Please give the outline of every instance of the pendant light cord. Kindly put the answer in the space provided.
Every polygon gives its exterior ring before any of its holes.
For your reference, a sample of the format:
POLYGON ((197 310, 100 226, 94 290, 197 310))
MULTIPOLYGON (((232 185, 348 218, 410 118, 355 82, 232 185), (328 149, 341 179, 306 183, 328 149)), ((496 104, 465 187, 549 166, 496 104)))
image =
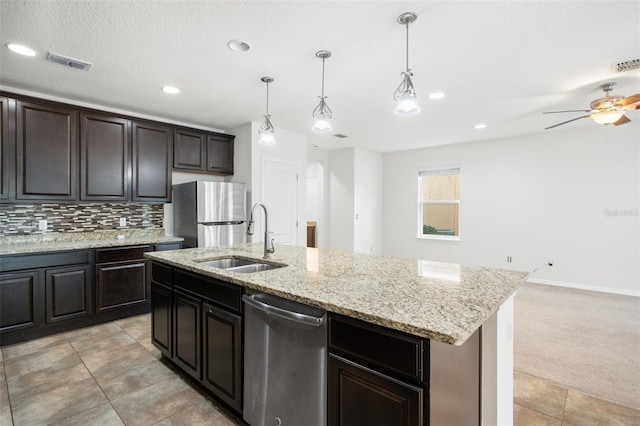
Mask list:
POLYGON ((324 85, 325 67, 325 57, 323 57, 322 60, 322 95, 322 99, 324 99, 324 85))
POLYGON ((269 83, 266 83, 266 114, 268 118, 269 116, 269 83))
POLYGON ((409 22, 406 22, 406 66, 407 74, 409 71, 409 22))

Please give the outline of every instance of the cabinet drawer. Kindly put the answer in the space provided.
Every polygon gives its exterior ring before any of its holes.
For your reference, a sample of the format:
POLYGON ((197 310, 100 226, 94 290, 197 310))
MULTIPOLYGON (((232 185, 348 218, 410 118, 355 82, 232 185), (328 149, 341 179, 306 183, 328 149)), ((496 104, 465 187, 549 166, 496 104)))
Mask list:
POLYGON ((96 249, 96 264, 122 261, 144 259, 144 253, 150 251, 150 245, 142 245, 138 246, 129 246, 121 248, 103 249, 96 249))
POLYGON ((153 251, 162 251, 173 250, 177 250, 182 248, 182 243, 180 242, 176 242, 172 243, 159 243, 153 244, 153 251))
POLYGON ((2 270, 7 271, 27 269, 35 269, 56 266, 91 263, 91 251, 87 250, 76 250, 67 252, 55 252, 43 254, 8 256, 1 258, 2 270))
POLYGON ((217 304, 232 309, 237 312, 242 312, 242 303, 241 299, 242 293, 242 288, 216 279, 195 274, 175 268, 173 281, 175 286, 196 294, 217 304))
POLYGON ((422 383, 428 376, 428 359, 428 340, 342 316, 331 315, 329 325, 329 345, 330 351, 340 353, 362 362, 367 365, 380 368, 387 372, 400 374, 404 377, 416 379, 422 383))
POLYGON ((172 267, 161 263, 156 262, 152 262, 151 272, 152 276, 152 280, 172 287, 172 267))

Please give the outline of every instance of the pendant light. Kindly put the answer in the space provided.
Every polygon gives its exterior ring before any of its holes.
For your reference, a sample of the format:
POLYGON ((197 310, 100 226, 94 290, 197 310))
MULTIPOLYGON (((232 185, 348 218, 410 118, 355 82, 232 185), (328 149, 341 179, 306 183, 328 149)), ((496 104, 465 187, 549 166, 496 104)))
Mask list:
POLYGON ((331 52, 326 50, 321 50, 315 53, 317 57, 322 59, 322 92, 319 103, 313 111, 312 115, 315 120, 311 130, 322 133, 329 132, 333 130, 329 120, 332 118, 332 112, 325 102, 324 89, 324 81, 325 59, 331 57, 331 52))
POLYGON ((270 77, 262 77, 261 81, 265 83, 267 88, 266 95, 266 111, 265 120, 262 124, 258 130, 260 137, 258 143, 265 145, 273 145, 277 143, 274 137, 274 128, 270 120, 269 109, 269 84, 275 80, 270 77))
POLYGON ((415 90, 411 80, 412 73, 409 67, 409 24, 414 22, 418 17, 415 13, 408 12, 399 16, 397 20, 401 24, 406 26, 406 71, 402 72, 403 78, 402 82, 395 91, 394 98, 397 102, 397 105, 394 112, 399 115, 409 115, 419 113, 421 109, 417 102, 415 90))

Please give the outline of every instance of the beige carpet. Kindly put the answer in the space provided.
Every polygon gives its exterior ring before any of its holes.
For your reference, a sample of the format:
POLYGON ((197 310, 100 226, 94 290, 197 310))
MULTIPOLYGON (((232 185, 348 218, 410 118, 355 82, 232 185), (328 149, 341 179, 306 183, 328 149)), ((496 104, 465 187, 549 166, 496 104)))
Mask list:
POLYGON ((640 298, 534 284, 526 284, 518 290, 515 302, 514 338, 514 370, 543 378, 568 388, 572 388, 629 407, 640 409, 640 298))

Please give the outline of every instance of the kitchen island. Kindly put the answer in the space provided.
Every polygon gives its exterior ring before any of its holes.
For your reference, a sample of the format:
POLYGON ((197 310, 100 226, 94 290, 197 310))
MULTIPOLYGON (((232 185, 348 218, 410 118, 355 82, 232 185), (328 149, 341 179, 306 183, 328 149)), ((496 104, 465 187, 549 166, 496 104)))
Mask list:
MULTIPOLYGON (((227 257, 262 259, 262 245, 258 243, 224 248, 198 248, 145 254, 159 269, 168 284, 176 273, 186 276, 209 278, 224 285, 225 289, 235 286, 242 292, 263 292, 301 303, 325 309, 339 321, 344 318, 362 323, 365 330, 369 325, 377 330, 415 338, 426 355, 419 360, 424 366, 416 383, 424 383, 424 419, 433 424, 507 424, 512 422, 512 353, 513 295, 527 274, 520 272, 428 261, 357 254, 341 251, 278 245, 274 254, 265 262, 282 267, 254 273, 239 273, 204 265, 204 261, 227 257)), ((241 315, 242 306, 235 306, 236 315, 241 315)), ((329 412, 332 399, 329 394, 329 412)))

